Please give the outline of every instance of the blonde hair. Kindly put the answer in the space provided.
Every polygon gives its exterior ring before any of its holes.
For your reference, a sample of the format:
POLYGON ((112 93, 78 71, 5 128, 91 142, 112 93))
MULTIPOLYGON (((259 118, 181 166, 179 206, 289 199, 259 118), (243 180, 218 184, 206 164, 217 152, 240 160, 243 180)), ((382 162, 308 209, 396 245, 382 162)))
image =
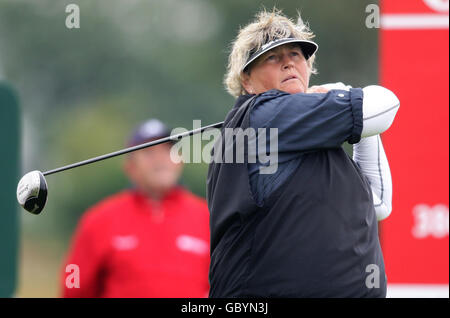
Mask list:
MULTIPOLYGON (((249 53, 258 49, 267 42, 282 38, 292 37, 297 39, 306 40, 312 39, 314 35, 310 30, 308 26, 304 24, 299 13, 297 24, 290 19, 283 15, 281 11, 274 8, 271 12, 267 12, 265 9, 255 15, 255 20, 244 27, 240 29, 238 36, 232 43, 232 49, 228 59, 227 71, 225 75, 224 82, 226 89, 232 96, 237 97, 247 93, 241 83, 243 72, 243 68, 249 57, 249 53)), ((318 73, 314 67, 315 55, 312 55, 307 61, 311 74, 318 73)))

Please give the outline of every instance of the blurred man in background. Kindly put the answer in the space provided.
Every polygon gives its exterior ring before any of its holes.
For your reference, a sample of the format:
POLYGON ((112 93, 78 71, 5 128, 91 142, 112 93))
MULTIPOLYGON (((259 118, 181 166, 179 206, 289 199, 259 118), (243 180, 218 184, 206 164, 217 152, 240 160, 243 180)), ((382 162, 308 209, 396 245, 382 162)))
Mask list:
MULTIPOLYGON (((135 187, 111 196, 92 207, 84 214, 76 231, 68 257, 63 270, 62 297, 207 297, 209 288, 208 281, 209 255, 209 213, 205 200, 196 196, 177 184, 182 171, 182 163, 174 163, 169 156, 172 143, 165 143, 131 153, 125 160, 124 171, 135 187), (79 279, 79 284, 73 284, 74 279, 79 279), (69 270, 76 267, 79 272, 69 270), (74 273, 80 277, 73 277, 74 273)), ((171 132, 163 123, 155 119, 151 119, 137 127, 128 142, 128 146, 133 146, 168 136, 171 132)))

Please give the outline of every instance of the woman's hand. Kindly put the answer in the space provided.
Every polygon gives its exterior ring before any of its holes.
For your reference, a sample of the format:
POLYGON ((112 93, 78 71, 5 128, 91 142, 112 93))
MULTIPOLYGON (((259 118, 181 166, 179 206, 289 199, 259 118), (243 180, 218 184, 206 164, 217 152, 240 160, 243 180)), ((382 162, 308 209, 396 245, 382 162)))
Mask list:
POLYGON ((329 92, 329 89, 326 88, 322 86, 312 86, 307 89, 306 93, 325 93, 329 92))

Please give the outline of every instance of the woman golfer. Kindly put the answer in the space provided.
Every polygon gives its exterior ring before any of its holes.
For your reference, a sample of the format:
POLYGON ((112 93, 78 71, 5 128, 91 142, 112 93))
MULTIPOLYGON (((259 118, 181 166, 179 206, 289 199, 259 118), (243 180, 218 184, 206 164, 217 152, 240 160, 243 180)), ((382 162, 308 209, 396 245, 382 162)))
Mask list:
MULTIPOLYGON (((242 29, 233 43, 225 81, 228 92, 237 98, 221 129, 277 129, 277 162, 270 162, 274 169, 261 173, 261 168, 269 168, 266 163, 245 158, 244 162, 227 162, 215 159, 209 166, 207 185, 207 198, 210 211, 211 240, 210 297, 386 297, 386 279, 383 257, 379 242, 377 221, 387 217, 391 211, 392 186, 389 168, 379 134, 389 128, 399 107, 399 101, 392 92, 379 86, 352 88, 341 83, 309 87, 310 76, 315 72, 314 63, 317 44, 311 41, 313 34, 299 19, 297 24, 275 10, 271 12, 260 12, 254 21, 242 29), (351 159, 340 146, 346 141, 354 145, 354 155, 351 159)), ((214 147, 213 153, 228 148, 227 139, 221 139, 214 147)), ((266 153, 270 148, 265 148, 258 145, 257 154, 266 153)), ((248 147, 235 141, 231 144, 236 147, 248 147)), ((270 138, 268 133, 258 138, 270 138)))

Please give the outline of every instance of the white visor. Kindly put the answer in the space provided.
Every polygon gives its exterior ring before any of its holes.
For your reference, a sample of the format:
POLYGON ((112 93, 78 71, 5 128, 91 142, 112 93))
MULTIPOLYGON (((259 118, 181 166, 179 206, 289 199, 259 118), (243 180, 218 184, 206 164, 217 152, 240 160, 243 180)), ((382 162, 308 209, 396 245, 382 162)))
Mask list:
POLYGON ((262 45, 260 49, 250 53, 249 57, 243 68, 244 71, 249 64, 250 64, 260 56, 266 52, 276 47, 289 43, 298 43, 306 60, 307 60, 318 50, 318 45, 314 42, 306 40, 302 40, 293 38, 280 38, 282 39, 277 39, 269 42, 263 45, 262 45))

